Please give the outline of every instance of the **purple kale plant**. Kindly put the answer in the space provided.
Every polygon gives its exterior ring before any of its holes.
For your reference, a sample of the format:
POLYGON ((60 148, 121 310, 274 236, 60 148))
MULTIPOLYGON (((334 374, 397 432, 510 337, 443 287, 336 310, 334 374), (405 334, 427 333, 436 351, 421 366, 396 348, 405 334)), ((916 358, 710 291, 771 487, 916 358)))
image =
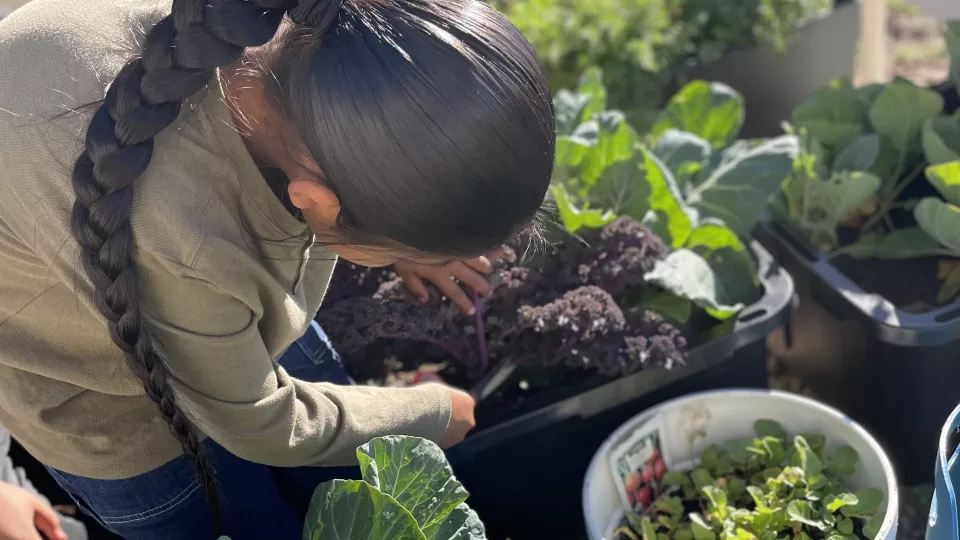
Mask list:
POLYGON ((622 309, 617 300, 628 292, 640 291, 646 287, 642 277, 668 252, 662 241, 641 223, 622 217, 603 228, 575 237, 571 236, 532 260, 522 256, 526 247, 518 243, 506 246, 490 277, 495 292, 488 298, 475 297, 476 315, 467 317, 433 290, 428 305, 413 304, 399 279, 388 271, 341 264, 336 268, 327 299, 317 318, 347 362, 366 353, 369 346, 388 341, 430 344, 464 368, 474 381, 484 375, 491 365, 504 360, 586 370, 612 376, 629 374, 648 367, 673 367, 684 362, 686 342, 678 330, 655 313, 622 309))

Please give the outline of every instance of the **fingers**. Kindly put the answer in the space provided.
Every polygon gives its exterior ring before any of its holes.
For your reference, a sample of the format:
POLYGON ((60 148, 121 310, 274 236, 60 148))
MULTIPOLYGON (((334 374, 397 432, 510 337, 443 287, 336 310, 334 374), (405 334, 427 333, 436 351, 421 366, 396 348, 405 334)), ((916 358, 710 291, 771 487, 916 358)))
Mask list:
POLYGON ((463 261, 465 265, 480 273, 487 274, 492 271, 492 267, 489 258, 481 256, 476 258, 463 261))
MULTIPOLYGON (((463 288, 444 273, 430 280, 440 289, 442 293, 461 309, 466 315, 473 315, 475 312, 475 307, 471 298, 469 298, 463 288)), ((449 274, 453 274, 452 270, 449 274)))
MULTIPOLYGON (((67 540, 67 536, 60 527, 59 518, 52 509, 38 499, 35 503, 34 525, 51 540, 67 540)), ((41 540, 38 534, 36 540, 41 540)))
POLYGON ((486 296, 490 294, 491 288, 486 278, 477 271, 467 264, 463 262, 454 262, 447 266, 447 268, 451 275, 462 283, 481 295, 486 296))
POLYGON ((429 299, 429 293, 421 278, 414 272, 402 271, 404 272, 398 271, 398 275, 402 280, 404 285, 415 298, 421 303, 426 303, 429 299))

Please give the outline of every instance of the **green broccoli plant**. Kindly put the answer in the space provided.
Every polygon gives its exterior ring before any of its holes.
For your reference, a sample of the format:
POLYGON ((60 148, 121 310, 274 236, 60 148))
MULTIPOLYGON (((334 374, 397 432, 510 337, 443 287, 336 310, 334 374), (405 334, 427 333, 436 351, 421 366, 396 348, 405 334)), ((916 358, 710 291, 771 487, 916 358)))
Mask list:
POLYGON ((655 120, 670 82, 685 66, 710 63, 729 51, 739 47, 768 46, 780 51, 784 50, 795 29, 808 19, 833 7, 832 0, 630 0, 496 0, 492 3, 509 18, 533 44, 545 66, 553 89, 574 87, 581 72, 592 66, 599 66, 607 74, 612 105, 625 111, 636 128, 645 132, 655 120))
MULTIPOLYGON (((845 255, 854 257, 891 260, 930 256, 960 258, 960 239, 956 235, 960 212, 960 116, 943 114, 944 99, 936 92, 898 78, 890 84, 854 88, 848 80, 838 80, 815 94, 794 112, 793 125, 786 128, 799 136, 801 143, 800 157, 772 210, 808 238, 811 243, 832 256, 845 255), (925 178, 942 196, 920 199, 903 197, 908 187, 925 178), (916 224, 897 224, 890 213, 904 210, 912 212, 916 224), (844 230, 854 231, 845 240, 839 233, 844 230)), ((960 292, 960 266, 954 264, 937 297, 939 303, 951 302, 960 292)), ((960 23, 950 23, 948 34, 949 40, 956 45, 951 54, 960 59, 960 23)))
POLYGON ((363 480, 332 480, 320 485, 313 494, 303 531, 303 540, 392 540, 396 539, 423 540, 482 540, 486 539, 484 526, 475 512, 465 503, 468 493, 455 478, 443 452, 435 443, 417 437, 403 436, 388 436, 374 439, 356 450, 363 480))
POLYGON ((859 456, 851 446, 841 446, 827 453, 825 437, 819 434, 788 435, 782 426, 772 420, 760 420, 755 423, 756 437, 745 441, 732 441, 720 446, 712 445, 703 452, 696 467, 689 471, 667 471, 657 484, 656 494, 651 504, 640 505, 627 513, 615 535, 615 540, 746 540, 791 538, 795 540, 827 539, 838 540, 872 539, 877 535, 884 520, 884 492, 876 487, 852 492, 846 480, 856 472, 859 456))
POLYGON ((741 95, 723 84, 692 81, 673 96, 647 136, 641 138, 619 111, 607 109, 607 95, 599 68, 584 73, 577 91, 560 91, 555 98, 558 132, 556 160, 552 191, 562 223, 570 234, 584 228, 601 227, 619 216, 627 216, 646 224, 674 250, 644 278, 676 297, 692 301, 718 319, 727 319, 759 296, 753 260, 743 241, 793 168, 799 150, 796 137, 789 135, 758 141, 736 140, 743 122, 744 106, 741 95))

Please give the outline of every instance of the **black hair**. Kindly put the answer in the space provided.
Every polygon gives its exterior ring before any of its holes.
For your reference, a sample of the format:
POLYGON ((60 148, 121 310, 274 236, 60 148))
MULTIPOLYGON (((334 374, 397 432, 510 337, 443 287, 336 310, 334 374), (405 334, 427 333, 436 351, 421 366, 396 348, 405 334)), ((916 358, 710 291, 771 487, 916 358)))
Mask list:
POLYGON ((406 246, 428 253, 467 257, 495 247, 534 220, 547 190, 553 162, 555 138, 550 92, 531 46, 507 20, 480 0, 173 0, 172 13, 158 22, 144 37, 141 55, 127 63, 116 76, 89 125, 83 150, 72 173, 76 198, 70 228, 81 249, 83 267, 96 288, 96 307, 107 320, 110 334, 191 462, 218 524, 218 486, 199 432, 180 408, 170 384, 168 367, 142 324, 130 218, 135 180, 147 169, 153 156, 154 138, 177 119, 184 101, 205 88, 218 68, 235 64, 247 48, 271 43, 274 98, 323 172, 323 180, 342 202, 338 226, 345 237, 406 246))

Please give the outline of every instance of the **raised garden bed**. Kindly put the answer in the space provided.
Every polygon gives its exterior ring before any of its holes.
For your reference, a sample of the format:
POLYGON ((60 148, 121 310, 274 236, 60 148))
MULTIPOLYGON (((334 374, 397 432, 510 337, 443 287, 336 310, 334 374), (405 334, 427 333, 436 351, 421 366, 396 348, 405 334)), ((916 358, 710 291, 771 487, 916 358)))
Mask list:
MULTIPOLYGON (((800 174, 814 182, 793 178, 772 213, 755 230, 756 237, 790 270, 801 286, 838 321, 849 321, 858 327, 844 336, 858 341, 855 354, 845 353, 830 377, 844 381, 842 395, 826 396, 873 432, 890 452, 901 480, 908 485, 930 482, 930 464, 942 423, 960 399, 960 365, 955 358, 960 335, 960 304, 956 304, 956 252, 948 235, 958 230, 950 221, 955 202, 950 190, 960 179, 949 172, 952 162, 960 159, 960 150, 953 135, 959 117, 952 115, 960 99, 951 83, 930 92, 900 80, 888 85, 855 90, 839 82, 817 94, 795 114, 796 125, 806 134, 806 161, 800 174), (845 112, 833 117, 821 113, 837 106, 845 112), (846 97, 854 100, 839 106, 846 97)), ((793 339, 823 339, 815 335, 800 335, 793 339)))

